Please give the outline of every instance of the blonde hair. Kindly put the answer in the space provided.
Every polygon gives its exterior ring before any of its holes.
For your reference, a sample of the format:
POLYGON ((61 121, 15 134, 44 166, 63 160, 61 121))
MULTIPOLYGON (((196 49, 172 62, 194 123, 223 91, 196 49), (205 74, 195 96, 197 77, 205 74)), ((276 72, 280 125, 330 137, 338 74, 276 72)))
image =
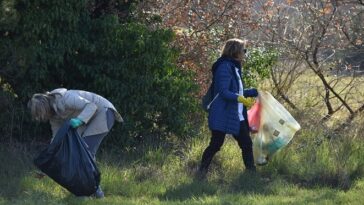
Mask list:
POLYGON ((222 52, 221 56, 226 57, 228 57, 236 59, 243 55, 244 55, 244 53, 246 42, 245 40, 238 39, 236 38, 232 38, 234 39, 229 39, 225 44, 222 50, 222 52))
POLYGON ((38 121, 47 121, 51 118, 54 113, 54 111, 52 107, 52 101, 54 100, 54 96, 50 94, 48 92, 44 94, 40 94, 38 93, 33 95, 31 99, 30 99, 28 103, 28 107, 30 110, 31 114, 33 118, 34 119, 38 121))

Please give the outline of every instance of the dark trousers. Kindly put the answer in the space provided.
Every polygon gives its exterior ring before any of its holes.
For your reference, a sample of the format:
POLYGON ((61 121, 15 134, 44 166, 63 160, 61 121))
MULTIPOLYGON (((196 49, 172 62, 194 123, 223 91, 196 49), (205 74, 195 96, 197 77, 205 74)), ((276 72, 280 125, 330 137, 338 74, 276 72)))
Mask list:
MULTIPOLYGON (((88 146, 88 148, 94 159, 96 159, 96 153, 101 143, 104 138, 109 132, 107 132, 103 133, 89 136, 84 136, 84 139, 86 143, 88 146)), ((110 109, 109 108, 106 112, 107 125, 109 130, 113 127, 115 119, 113 111, 110 109)))
MULTIPOLYGON (((238 136, 234 135, 233 136, 238 143, 238 144, 242 151, 242 156, 246 169, 253 170, 255 170, 255 168, 252 147, 252 141, 250 137, 248 126, 246 122, 241 120, 240 125, 240 132, 238 136)), ((209 166, 215 154, 219 151, 222 146, 223 145, 226 133, 224 133, 220 131, 212 130, 212 135, 210 143, 203 153, 200 167, 200 171, 204 171, 207 172, 209 166)))

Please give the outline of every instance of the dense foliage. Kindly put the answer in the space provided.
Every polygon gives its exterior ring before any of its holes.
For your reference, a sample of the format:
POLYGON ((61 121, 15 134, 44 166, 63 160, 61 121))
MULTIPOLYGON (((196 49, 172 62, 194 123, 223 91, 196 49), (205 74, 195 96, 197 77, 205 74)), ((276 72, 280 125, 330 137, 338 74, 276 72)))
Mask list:
POLYGON ((261 80, 269 78, 271 68, 277 63, 279 54, 277 50, 272 49, 258 48, 253 48, 248 54, 247 59, 245 65, 244 63, 243 76, 244 80, 247 87, 259 87, 258 83, 262 81, 261 80))
MULTIPOLYGON (((47 91, 60 87, 88 90, 100 94, 112 101, 126 121, 124 127, 116 126, 110 140, 114 143, 132 142, 136 138, 154 135, 163 136, 167 134, 175 134, 179 136, 186 136, 191 130, 193 115, 190 113, 195 113, 195 102, 192 97, 196 89, 191 79, 192 74, 178 69, 175 65, 175 60, 178 52, 170 46, 174 36, 173 32, 167 29, 160 29, 156 26, 151 28, 130 18, 126 21, 114 12, 105 12, 95 15, 95 5, 86 0, 68 0, 60 1, 50 0, 16 1, 6 0, 0 2, 0 33, 1 37, 0 42, 0 82, 2 87, 7 87, 7 92, 13 93, 15 97, 14 102, 20 102, 24 112, 26 102, 33 93, 47 91)), ((15 136, 32 135, 30 131, 35 124, 29 122, 29 116, 14 124, 24 124, 22 133, 15 136)), ((4 132, 9 132, 10 129, 2 128, 4 132)), ((1 118, 8 118, 15 112, 1 118)))

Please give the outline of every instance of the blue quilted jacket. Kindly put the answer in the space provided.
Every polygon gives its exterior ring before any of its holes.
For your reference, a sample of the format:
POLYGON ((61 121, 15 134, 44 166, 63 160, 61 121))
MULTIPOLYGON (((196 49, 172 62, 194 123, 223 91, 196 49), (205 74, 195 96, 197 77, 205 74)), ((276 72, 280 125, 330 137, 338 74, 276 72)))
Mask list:
MULTIPOLYGON (((213 91, 215 97, 219 92, 219 96, 213 101, 209 110, 208 123, 210 130, 215 130, 223 132, 228 134, 239 135, 240 127, 240 121, 238 115, 238 103, 237 99, 239 91, 239 84, 238 79, 235 72, 235 68, 238 68, 240 77, 241 77, 241 64, 237 61, 233 59, 224 57, 220 57, 214 64, 212 68, 212 72, 214 73, 214 84, 213 91)), ((256 89, 244 89, 244 97, 256 97, 258 94, 256 89)), ((243 110, 243 115, 246 123, 248 123, 247 116, 247 110, 245 106, 243 110)))

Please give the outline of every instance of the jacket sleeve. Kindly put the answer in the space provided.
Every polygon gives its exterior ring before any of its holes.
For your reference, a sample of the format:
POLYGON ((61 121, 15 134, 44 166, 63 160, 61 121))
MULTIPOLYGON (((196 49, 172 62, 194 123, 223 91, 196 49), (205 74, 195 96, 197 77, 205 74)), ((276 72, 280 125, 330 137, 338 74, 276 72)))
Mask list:
POLYGON ((243 93, 244 97, 256 97, 258 96, 258 92, 257 89, 253 88, 249 89, 244 89, 244 95, 243 93))
POLYGON ((97 110, 97 105, 94 103, 74 93, 66 93, 64 96, 64 100, 65 108, 67 109, 71 109, 80 111, 80 114, 76 117, 78 118, 84 122, 86 124, 88 123, 97 110))
POLYGON ((237 102, 237 100, 238 94, 236 93, 231 92, 229 89, 230 85, 235 78, 234 79, 233 73, 231 73, 230 65, 227 63, 223 63, 218 66, 216 71, 215 72, 215 81, 219 95, 226 100, 231 101, 237 102))

